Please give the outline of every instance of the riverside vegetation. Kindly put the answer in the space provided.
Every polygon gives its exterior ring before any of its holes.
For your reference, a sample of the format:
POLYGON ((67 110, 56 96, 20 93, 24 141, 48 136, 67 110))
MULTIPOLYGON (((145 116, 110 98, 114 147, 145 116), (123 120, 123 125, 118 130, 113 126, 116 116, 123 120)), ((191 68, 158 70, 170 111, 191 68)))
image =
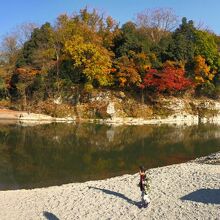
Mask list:
MULTIPOLYGON (((11 33, 4 38, 1 45, 0 60, 0 105, 4 107, 19 110, 25 110, 37 113, 43 113, 58 117, 74 116, 80 118, 108 118, 112 116, 107 110, 110 101, 114 100, 114 106, 119 117, 138 117, 151 118, 157 115, 167 116, 172 113, 171 109, 164 108, 160 101, 174 96, 183 101, 187 99, 190 111, 197 114, 198 107, 193 103, 195 99, 204 100, 218 99, 219 95, 220 71, 220 38, 210 30, 195 25, 193 21, 182 18, 182 22, 171 9, 162 8, 144 11, 138 14, 135 21, 129 21, 124 24, 120 25, 111 17, 99 13, 95 10, 85 8, 70 16, 64 14, 59 16, 54 24, 46 23, 39 27, 33 24, 24 24, 19 27, 19 31, 11 33)), ((202 107, 202 115, 206 111, 213 116, 217 113, 215 108, 207 110, 202 107)))

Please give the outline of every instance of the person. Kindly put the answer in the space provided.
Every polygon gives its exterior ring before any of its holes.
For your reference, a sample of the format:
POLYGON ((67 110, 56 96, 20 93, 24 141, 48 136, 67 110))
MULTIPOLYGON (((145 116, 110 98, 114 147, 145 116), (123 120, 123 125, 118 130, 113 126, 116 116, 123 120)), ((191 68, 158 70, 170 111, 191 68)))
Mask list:
POLYGON ((150 202, 149 195, 148 197, 149 184, 149 180, 146 176, 145 169, 143 166, 140 166, 139 169, 140 180, 139 185, 141 193, 141 200, 142 204, 144 207, 148 207, 148 206, 150 202))

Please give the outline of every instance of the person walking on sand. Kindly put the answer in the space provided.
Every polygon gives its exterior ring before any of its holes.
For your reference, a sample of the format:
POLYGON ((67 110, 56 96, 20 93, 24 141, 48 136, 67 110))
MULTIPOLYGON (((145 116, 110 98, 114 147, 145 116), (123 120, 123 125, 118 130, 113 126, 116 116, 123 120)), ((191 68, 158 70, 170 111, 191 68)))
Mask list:
POLYGON ((146 176, 145 169, 143 166, 140 166, 139 169, 140 180, 139 184, 141 193, 141 200, 143 207, 148 207, 148 206, 150 202, 149 195, 148 197, 149 184, 149 180, 146 176))

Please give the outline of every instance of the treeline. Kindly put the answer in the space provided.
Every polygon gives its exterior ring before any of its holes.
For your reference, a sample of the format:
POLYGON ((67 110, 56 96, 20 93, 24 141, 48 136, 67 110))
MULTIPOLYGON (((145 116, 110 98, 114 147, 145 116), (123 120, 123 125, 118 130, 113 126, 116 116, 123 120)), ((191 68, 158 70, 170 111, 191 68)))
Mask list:
POLYGON ((77 91, 73 88, 79 88, 89 93, 98 88, 118 89, 128 91, 132 93, 140 93, 151 96, 159 94, 168 95, 176 95, 188 92, 193 95, 217 98, 219 94, 220 72, 220 57, 219 52, 220 38, 211 31, 196 27, 192 20, 188 21, 185 17, 178 23, 178 18, 171 9, 161 9, 147 10, 138 14, 135 22, 129 21, 121 26, 110 16, 106 17, 100 14, 96 10, 90 11, 85 8, 72 16, 60 15, 52 26, 48 21, 40 27, 30 24, 23 25, 15 32, 5 37, 2 42, 0 57, 0 93, 1 99, 6 99, 16 102, 20 100, 26 106, 28 100, 43 100, 77 91))

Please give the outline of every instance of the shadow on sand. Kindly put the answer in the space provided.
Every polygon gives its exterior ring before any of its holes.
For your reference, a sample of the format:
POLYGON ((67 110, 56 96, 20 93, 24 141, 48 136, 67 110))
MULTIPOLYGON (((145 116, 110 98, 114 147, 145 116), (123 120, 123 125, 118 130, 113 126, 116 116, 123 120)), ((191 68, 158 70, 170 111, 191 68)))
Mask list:
POLYGON ((44 218, 45 216, 47 220, 58 220, 60 219, 53 214, 49 212, 45 211, 43 212, 44 218))
POLYGON ((182 200, 186 200, 190 201, 199 202, 207 204, 220 204, 220 189, 200 189, 198 190, 193 192, 180 198, 182 200))
POLYGON ((109 195, 112 195, 120 198, 125 200, 126 201, 130 204, 137 206, 139 208, 143 207, 142 206, 142 203, 140 202, 134 201, 124 195, 124 194, 113 191, 106 189, 99 188, 95 187, 89 186, 89 189, 93 189, 101 191, 109 195))

